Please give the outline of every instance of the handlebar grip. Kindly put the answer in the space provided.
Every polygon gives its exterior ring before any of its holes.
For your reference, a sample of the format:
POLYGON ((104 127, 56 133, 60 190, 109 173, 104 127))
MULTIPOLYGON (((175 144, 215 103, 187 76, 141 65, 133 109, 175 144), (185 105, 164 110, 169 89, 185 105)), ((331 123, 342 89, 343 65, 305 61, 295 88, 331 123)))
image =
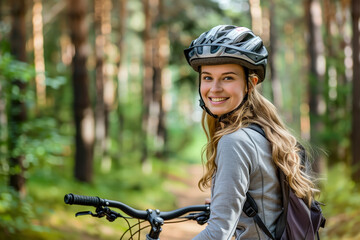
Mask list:
POLYGON ((96 207, 100 205, 103 201, 104 200, 98 197, 77 195, 70 193, 71 194, 66 194, 64 197, 64 202, 67 204, 73 205, 71 204, 90 206, 94 206, 96 207))

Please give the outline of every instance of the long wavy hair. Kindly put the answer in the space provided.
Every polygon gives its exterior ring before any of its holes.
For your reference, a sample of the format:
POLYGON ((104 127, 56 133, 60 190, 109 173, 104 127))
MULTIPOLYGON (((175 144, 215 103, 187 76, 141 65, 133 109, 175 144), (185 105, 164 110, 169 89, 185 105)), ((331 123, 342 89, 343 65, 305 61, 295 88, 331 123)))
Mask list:
POLYGON ((303 198, 309 205, 313 197, 315 192, 318 192, 312 180, 312 177, 307 174, 301 162, 301 158, 298 154, 300 150, 297 144, 296 138, 288 131, 278 115, 275 106, 260 94, 256 89, 250 80, 252 76, 248 76, 249 92, 248 101, 237 111, 220 122, 209 115, 204 111, 202 117, 202 126, 205 132, 207 139, 207 143, 204 147, 202 157, 205 168, 205 173, 198 183, 199 189, 210 188, 212 176, 216 173, 217 167, 215 161, 218 143, 221 137, 225 135, 236 131, 241 128, 245 127, 252 123, 259 124, 264 129, 267 139, 271 142, 272 157, 275 164, 283 171, 290 186, 298 197, 303 198), (204 156, 206 159, 206 163, 204 163, 204 156))

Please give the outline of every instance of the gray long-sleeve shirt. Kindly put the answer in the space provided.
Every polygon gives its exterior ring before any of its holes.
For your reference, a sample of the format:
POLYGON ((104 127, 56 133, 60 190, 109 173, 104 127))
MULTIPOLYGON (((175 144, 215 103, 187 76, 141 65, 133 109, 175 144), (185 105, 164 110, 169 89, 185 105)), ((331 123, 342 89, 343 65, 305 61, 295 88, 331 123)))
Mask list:
POLYGON ((216 160, 217 170, 212 180, 211 197, 211 214, 206 228, 192 240, 230 240, 235 233, 236 239, 269 239, 256 224, 253 219, 246 216, 242 211, 246 198, 247 190, 252 195, 258 206, 258 211, 260 217, 271 232, 274 233, 276 221, 281 212, 281 198, 280 187, 275 164, 272 159, 271 152, 271 146, 267 139, 252 129, 242 128, 235 132, 222 137, 218 144, 216 160))

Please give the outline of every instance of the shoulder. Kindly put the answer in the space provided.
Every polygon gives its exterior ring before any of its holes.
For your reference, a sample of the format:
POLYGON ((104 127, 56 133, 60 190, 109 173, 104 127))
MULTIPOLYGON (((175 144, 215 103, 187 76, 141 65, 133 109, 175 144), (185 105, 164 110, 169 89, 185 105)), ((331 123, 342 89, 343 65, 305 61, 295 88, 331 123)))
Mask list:
POLYGON ((262 136, 262 135, 251 129, 247 128, 240 128, 240 129, 232 133, 222 136, 218 144, 218 147, 239 147, 243 148, 246 147, 255 150, 256 145, 267 142, 267 139, 262 136))
POLYGON ((236 171, 234 175, 238 174, 240 168, 243 173, 246 172, 252 173, 257 168, 258 162, 258 150, 253 139, 253 133, 243 128, 231 133, 227 134, 221 137, 218 144, 217 150, 217 154, 215 162, 219 171, 226 169, 227 172, 236 171))
POLYGON ((235 155, 244 157, 248 158, 252 156, 256 155, 257 150, 256 145, 251 132, 247 133, 247 129, 242 128, 232 133, 227 134, 221 137, 219 141, 217 149, 218 153, 218 154, 223 155, 229 156, 230 155, 234 156, 235 155))

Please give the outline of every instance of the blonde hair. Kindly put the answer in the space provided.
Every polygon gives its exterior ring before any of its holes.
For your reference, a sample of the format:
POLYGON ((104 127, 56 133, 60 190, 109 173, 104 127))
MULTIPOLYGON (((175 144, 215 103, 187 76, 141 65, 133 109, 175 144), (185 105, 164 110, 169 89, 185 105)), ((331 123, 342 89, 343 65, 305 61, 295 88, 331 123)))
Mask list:
POLYGON ((210 187, 212 177, 216 172, 217 167, 215 161, 218 143, 221 137, 225 135, 236 131, 241 128, 245 127, 252 123, 259 124, 264 130, 267 138, 271 144, 272 156, 274 162, 284 173, 287 181, 294 192, 300 198, 304 198, 309 205, 313 197, 314 193, 318 191, 315 187, 311 177, 306 174, 301 163, 301 159, 298 153, 300 150, 297 144, 296 138, 288 131, 278 115, 275 106, 260 94, 254 87, 250 78, 248 82, 250 89, 248 99, 243 107, 220 122, 209 115, 204 111, 202 117, 202 126, 207 138, 207 143, 203 151, 203 160, 205 155, 207 160, 205 166, 206 170, 203 176, 198 183, 199 188, 202 189, 210 187))

